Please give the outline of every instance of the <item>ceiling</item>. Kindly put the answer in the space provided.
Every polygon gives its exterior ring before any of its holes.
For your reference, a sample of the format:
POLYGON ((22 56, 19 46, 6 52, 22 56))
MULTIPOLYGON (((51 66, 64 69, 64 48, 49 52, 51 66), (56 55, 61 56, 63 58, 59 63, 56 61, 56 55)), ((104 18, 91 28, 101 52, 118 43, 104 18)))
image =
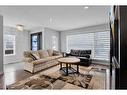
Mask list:
POLYGON ((88 9, 84 9, 84 6, 0 6, 0 15, 3 15, 4 21, 4 25, 7 26, 16 27, 17 23, 18 24, 24 25, 26 29, 32 29, 38 27, 47 27, 58 30, 62 31, 65 30, 77 28, 89 26, 100 24, 107 23, 109 18, 108 19, 108 14, 110 7, 108 6, 87 6, 89 7, 88 9))

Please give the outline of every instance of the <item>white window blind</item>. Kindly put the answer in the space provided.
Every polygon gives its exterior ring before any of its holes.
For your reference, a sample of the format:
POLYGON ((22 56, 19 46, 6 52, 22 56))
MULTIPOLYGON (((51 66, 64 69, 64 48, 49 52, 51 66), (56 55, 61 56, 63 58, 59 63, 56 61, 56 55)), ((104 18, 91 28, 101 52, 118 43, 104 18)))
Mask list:
POLYGON ((70 35, 67 36, 67 50, 65 51, 70 52, 71 49, 78 49, 87 50, 91 50, 92 52, 92 58, 95 59, 105 60, 109 60, 109 56, 110 44, 110 33, 109 31, 105 31, 103 32, 87 33, 86 34, 70 35))
POLYGON ((99 32, 95 33, 95 45, 94 46, 95 50, 94 54, 95 54, 94 58, 96 59, 109 60, 110 48, 110 32, 108 31, 104 31, 106 32, 99 32))
POLYGON ((71 35, 67 36, 67 52, 70 52, 71 49, 79 49, 86 50, 90 50, 95 51, 93 50, 94 48, 94 43, 93 45, 94 41, 94 33, 87 33, 89 34, 85 34, 71 35))

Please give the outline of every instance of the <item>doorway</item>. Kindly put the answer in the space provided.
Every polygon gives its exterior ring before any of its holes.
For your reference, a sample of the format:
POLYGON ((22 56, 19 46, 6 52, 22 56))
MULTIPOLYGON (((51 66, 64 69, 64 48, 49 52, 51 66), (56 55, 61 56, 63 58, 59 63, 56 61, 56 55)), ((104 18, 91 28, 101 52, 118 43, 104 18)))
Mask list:
POLYGON ((42 49, 42 32, 37 32, 39 33, 35 33, 31 34, 31 49, 32 51, 36 51, 42 49))

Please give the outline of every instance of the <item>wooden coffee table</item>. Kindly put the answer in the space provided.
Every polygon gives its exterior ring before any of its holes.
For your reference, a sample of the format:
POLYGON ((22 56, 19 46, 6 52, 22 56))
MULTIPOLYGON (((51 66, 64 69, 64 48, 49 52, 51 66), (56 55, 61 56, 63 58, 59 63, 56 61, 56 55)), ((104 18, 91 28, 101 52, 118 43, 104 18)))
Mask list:
POLYGON ((58 60, 60 64, 60 70, 63 70, 66 75, 70 74, 71 73, 76 73, 74 72, 79 73, 79 65, 80 59, 79 59, 75 57, 64 57, 66 58, 62 58, 58 59, 58 60), (76 70, 70 66, 72 65, 77 65, 77 70, 76 70), (65 64, 66 66, 67 67, 62 67, 62 64, 65 64))

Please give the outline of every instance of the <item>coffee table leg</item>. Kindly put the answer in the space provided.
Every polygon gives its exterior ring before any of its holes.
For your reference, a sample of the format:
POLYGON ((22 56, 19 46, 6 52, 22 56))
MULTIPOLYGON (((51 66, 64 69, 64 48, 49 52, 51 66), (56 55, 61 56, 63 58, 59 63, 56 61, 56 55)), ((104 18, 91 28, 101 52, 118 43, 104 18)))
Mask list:
POLYGON ((69 64, 69 68, 71 68, 71 64, 69 64))
POLYGON ((66 62, 66 75, 68 75, 68 64, 66 62))
POLYGON ((62 70, 62 62, 60 62, 60 70, 62 70))
POLYGON ((77 73, 79 73, 79 65, 77 65, 77 73))

